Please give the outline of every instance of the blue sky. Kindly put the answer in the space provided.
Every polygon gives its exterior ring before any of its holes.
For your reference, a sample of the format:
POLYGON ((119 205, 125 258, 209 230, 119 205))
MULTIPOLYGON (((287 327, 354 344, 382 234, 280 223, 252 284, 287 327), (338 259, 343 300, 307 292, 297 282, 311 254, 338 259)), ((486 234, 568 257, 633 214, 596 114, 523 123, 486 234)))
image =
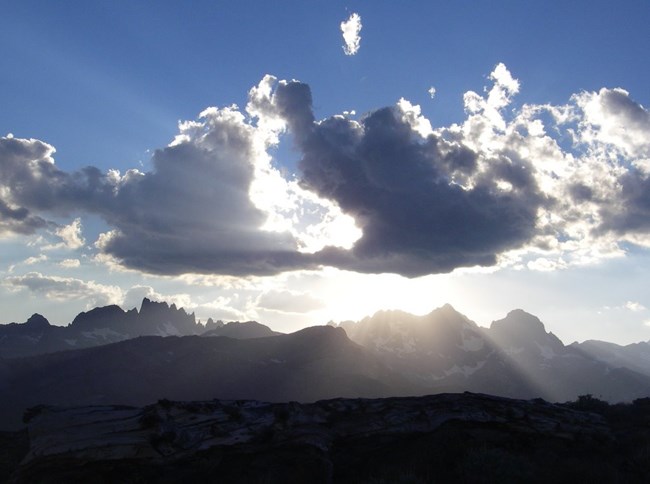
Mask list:
MULTIPOLYGON (((31 153, 15 163, 29 164, 40 145, 56 149, 47 156, 59 172, 51 184, 91 165, 101 176, 102 195, 68 184, 48 198, 43 174, 28 178, 33 190, 0 180, 0 199, 8 207, 0 233, 0 303, 4 322, 25 320, 35 310, 64 325, 78 312, 98 304, 135 305, 143 295, 175 301, 205 318, 256 319, 284 332, 333 319, 359 318, 380 309, 399 308, 422 313, 448 302, 482 325, 518 306, 539 316, 564 342, 594 338, 625 342, 650 339, 650 299, 644 289, 650 270, 647 245, 648 205, 644 197, 648 176, 644 163, 650 156, 648 24, 650 9, 646 1, 618 2, 282 2, 282 7, 266 2, 4 2, 0 24, 0 134, 31 153), (414 134, 423 118, 430 122, 418 144, 430 135, 446 142, 439 155, 466 147, 478 158, 477 173, 446 172, 451 184, 437 195, 423 194, 421 200, 442 205, 451 198, 482 188, 496 190, 483 211, 443 210, 438 218, 411 212, 420 202, 410 191, 402 208, 394 186, 366 201, 353 193, 360 187, 348 184, 335 191, 317 172, 320 156, 333 158, 332 150, 320 155, 287 110, 279 114, 280 91, 299 99, 299 85, 267 80, 271 97, 261 99, 256 116, 246 111, 250 91, 268 75, 309 85, 316 122, 346 112, 348 130, 385 107, 406 118, 414 134), (203 131, 262 137, 261 118, 280 123, 265 141, 264 155, 205 143, 186 121, 195 121, 203 131), (345 55, 340 25, 355 12, 361 17, 360 48, 355 55, 345 55), (227 264, 218 262, 239 246, 257 254, 281 247, 282 261, 265 262, 264 268, 229 256, 227 264), (531 183, 512 189, 510 180, 494 180, 494 163, 507 157, 510 169, 534 173, 531 183), (223 200, 218 194, 193 198, 192 189, 224 193, 242 177, 259 190, 252 203, 241 189, 223 200), (124 175, 136 168, 146 183, 108 177, 109 169, 124 175), (323 243, 339 249, 297 262, 303 253, 320 254, 323 243), (212 153, 206 160, 183 151, 183 145, 212 153), (534 156, 549 156, 558 167, 546 170, 534 156), (510 133, 524 133, 516 149, 506 145, 510 133), (208 107, 226 108, 236 103, 237 109, 198 116, 208 107), (452 243, 470 237, 474 242, 456 251, 452 243), (254 172, 226 167, 246 165, 254 155, 254 172), (190 243, 208 229, 203 246, 190 243), (260 236, 260 213, 270 216, 260 236), (579 191, 597 195, 568 200, 579 191), (120 197, 105 198, 108 185, 120 197), (400 234, 385 227, 389 222, 400 226, 400 234), (491 122, 494 135, 480 136, 491 122), (304 252, 286 250, 298 243, 304 252), (487 247, 476 241, 494 239, 487 247)), ((402 161, 384 145, 377 166, 390 171, 402 161)))

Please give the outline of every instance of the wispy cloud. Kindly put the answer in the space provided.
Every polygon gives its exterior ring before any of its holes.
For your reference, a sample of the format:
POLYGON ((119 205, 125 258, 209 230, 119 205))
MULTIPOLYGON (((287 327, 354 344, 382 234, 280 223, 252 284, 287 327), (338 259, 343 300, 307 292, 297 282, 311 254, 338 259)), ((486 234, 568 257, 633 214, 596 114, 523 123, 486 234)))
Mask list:
POLYGON ((360 47, 360 40, 361 42, 360 32, 362 28, 361 18, 358 13, 352 13, 346 21, 341 22, 340 27, 344 42, 343 49, 346 55, 355 55, 358 51, 360 47))
POLYGON ((55 301, 86 300, 90 307, 121 303, 123 295, 121 290, 118 286, 105 285, 91 281, 85 281, 73 278, 44 275, 38 272, 30 272, 24 275, 8 277, 4 281, 5 285, 18 289, 24 288, 34 293, 55 301))
POLYGON ((282 312, 299 313, 307 313, 324 307, 324 302, 314 297, 307 293, 284 290, 283 291, 271 290, 261 294, 257 301, 256 307, 282 312))

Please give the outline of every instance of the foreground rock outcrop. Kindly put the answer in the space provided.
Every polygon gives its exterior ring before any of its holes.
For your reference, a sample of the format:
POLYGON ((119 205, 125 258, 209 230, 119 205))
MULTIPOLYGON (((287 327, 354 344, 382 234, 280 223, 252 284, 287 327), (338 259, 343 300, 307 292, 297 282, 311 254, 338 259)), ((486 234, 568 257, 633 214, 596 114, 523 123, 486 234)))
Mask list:
POLYGON ((601 482, 642 482, 650 464, 626 449, 629 439, 648 450, 650 407, 641 405, 635 421, 614 419, 615 425, 604 416, 538 400, 518 400, 469 393, 382 399, 333 399, 308 404, 237 401, 172 402, 165 400, 142 408, 109 406, 66 408, 43 406, 31 409, 26 416, 29 436, 29 450, 9 482, 120 482, 263 482, 267 483, 394 482, 568 482, 578 478, 597 478, 601 482), (628 436, 631 428, 636 432, 633 438, 628 436))

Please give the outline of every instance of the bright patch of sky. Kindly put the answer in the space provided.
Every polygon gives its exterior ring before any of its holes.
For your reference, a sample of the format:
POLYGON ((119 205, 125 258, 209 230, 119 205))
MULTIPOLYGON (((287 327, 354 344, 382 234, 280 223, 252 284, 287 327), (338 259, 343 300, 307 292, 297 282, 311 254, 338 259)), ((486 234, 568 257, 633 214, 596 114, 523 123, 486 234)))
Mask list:
POLYGON ((644 288, 650 275, 650 126, 648 9, 646 2, 435 2, 326 2, 317 9, 305 2, 287 1, 282 8, 263 2, 158 2, 155 9, 135 2, 60 4, 26 1, 5 6, 0 22, 0 137, 0 306, 4 322, 23 321, 34 311, 59 324, 69 323, 77 312, 108 303, 136 307, 144 296, 176 303, 203 318, 257 320, 283 332, 332 320, 359 319, 378 310, 397 308, 421 314, 447 303, 484 326, 517 306, 536 315, 566 343, 591 338, 624 343, 650 339, 650 300, 644 288))

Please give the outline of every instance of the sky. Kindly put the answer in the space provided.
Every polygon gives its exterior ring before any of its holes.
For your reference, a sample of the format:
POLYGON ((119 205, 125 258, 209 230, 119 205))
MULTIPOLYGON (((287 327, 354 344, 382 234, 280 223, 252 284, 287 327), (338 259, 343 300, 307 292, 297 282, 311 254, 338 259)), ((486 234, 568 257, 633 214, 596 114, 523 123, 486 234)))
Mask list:
POLYGON ((650 5, 647 1, 497 2, 289 1, 241 1, 0 2, 0 322, 23 321, 37 311, 56 324, 68 324, 78 312, 109 304, 138 308, 143 296, 178 304, 202 319, 256 320, 284 333, 328 321, 357 320, 386 308, 424 314, 447 303, 484 327, 519 307, 537 316, 566 343, 594 338, 623 344, 650 340, 650 143, 649 35, 650 5))

